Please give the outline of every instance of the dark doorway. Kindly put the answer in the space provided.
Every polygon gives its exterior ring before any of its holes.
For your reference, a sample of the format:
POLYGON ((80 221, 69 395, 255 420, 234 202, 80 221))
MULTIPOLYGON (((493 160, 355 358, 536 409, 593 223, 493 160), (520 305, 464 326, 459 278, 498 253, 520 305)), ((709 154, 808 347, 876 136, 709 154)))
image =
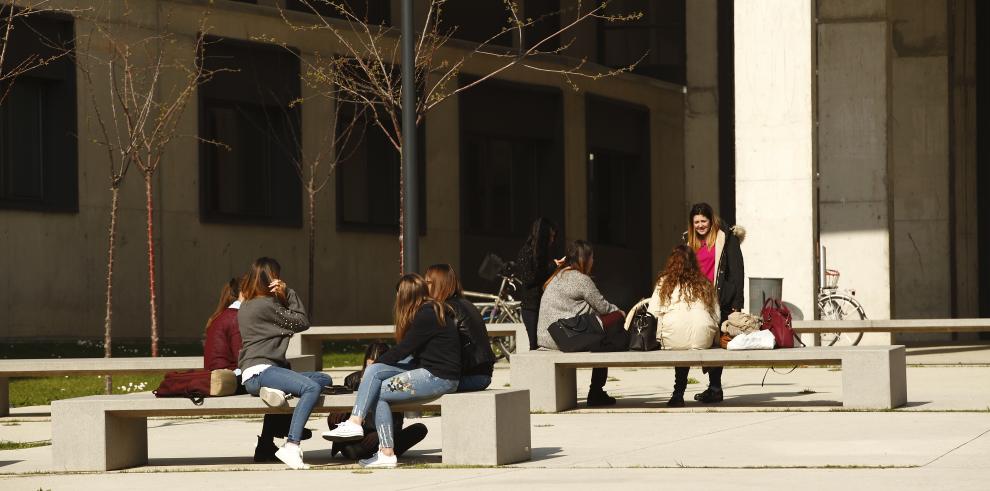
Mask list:
POLYGON ((595 246, 595 268, 593 275, 599 288, 607 299, 623 309, 629 309, 635 302, 651 293, 651 278, 655 275, 651 265, 650 192, 650 171, 649 114, 647 108, 589 95, 586 100, 588 220, 588 240, 595 246))
MULTIPOLYGON (((537 217, 544 216, 559 224, 558 236, 564 236, 562 100, 560 90, 496 81, 487 81, 465 92, 459 97, 461 162, 460 169, 461 193, 461 278, 466 289, 488 291, 496 289, 498 284, 481 279, 477 271, 486 254, 493 253, 508 261, 515 258, 527 235, 531 224, 537 217)), ((462 84, 470 83, 473 79, 463 79, 462 84)))
MULTIPOLYGON (((982 1, 975 1, 976 49, 976 69, 977 171, 978 189, 985 190, 990 186, 990 3, 982 1)), ((979 293, 981 317, 990 317, 990 193, 983 191, 977 193, 978 207, 978 241, 980 278, 979 293)), ((987 339, 990 335, 982 333, 980 338, 987 339)))

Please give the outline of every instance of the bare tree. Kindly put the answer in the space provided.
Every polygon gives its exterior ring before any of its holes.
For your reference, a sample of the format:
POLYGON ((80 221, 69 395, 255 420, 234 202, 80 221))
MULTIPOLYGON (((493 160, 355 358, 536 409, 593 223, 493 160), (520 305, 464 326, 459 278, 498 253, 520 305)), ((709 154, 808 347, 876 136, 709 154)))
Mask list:
POLYGON ((30 16, 46 13, 72 13, 81 12, 81 9, 59 9, 52 6, 50 0, 35 0, 16 4, 11 0, 0 3, 0 16, 3 20, 2 33, 0 33, 0 88, 0 104, 3 104, 10 93, 16 78, 32 70, 52 63, 61 58, 69 55, 72 51, 56 41, 45 38, 35 31, 26 34, 38 37, 42 44, 51 49, 46 54, 36 53, 29 53, 10 66, 9 43, 16 29, 31 29, 27 21, 30 16))
POLYGON ((322 93, 334 107, 326 114, 326 123, 314 152, 307 153, 303 151, 303 139, 296 122, 294 109, 305 103, 304 99, 294 100, 287 106, 280 101, 278 95, 271 92, 265 93, 259 83, 259 99, 270 98, 282 112, 275 117, 281 117, 286 124, 279 125, 268 112, 264 111, 267 128, 256 128, 267 132, 280 150, 291 162, 306 194, 307 207, 308 259, 308 284, 307 305, 308 311, 311 317, 315 310, 314 294, 317 197, 326 187, 338 165, 348 160, 355 151, 364 134, 364 106, 348 107, 338 99, 336 92, 322 93), (282 127, 288 128, 288 132, 280 131, 282 127))
MULTIPOLYGON (((153 219, 153 177, 160 165, 167 146, 178 134, 177 126, 186 107, 199 85, 209 80, 213 73, 204 69, 201 60, 208 28, 205 15, 202 19, 191 50, 173 55, 168 50, 177 42, 167 23, 159 31, 135 41, 119 37, 119 26, 111 26, 112 2, 107 2, 106 21, 97 22, 89 37, 89 47, 80 66, 86 80, 98 135, 92 142, 105 148, 109 166, 111 201, 108 239, 105 325, 105 357, 111 357, 113 270, 120 187, 130 167, 134 166, 142 173, 145 195, 151 350, 151 356, 159 356, 159 345, 153 219), (104 79, 98 86, 96 76, 104 79)), ((126 18, 129 13, 125 5, 118 17, 126 18)))
MULTIPOLYGON (((551 47, 551 40, 561 37, 581 24, 594 21, 623 22, 642 18, 641 12, 614 14, 606 10, 610 0, 593 1, 575 0, 569 8, 536 18, 524 18, 518 3, 513 0, 502 0, 507 22, 496 34, 466 50, 446 47, 455 28, 444 29, 442 20, 445 0, 429 0, 423 28, 415 34, 416 124, 421 124, 426 114, 449 97, 465 91, 514 67, 555 74, 563 77, 572 88, 578 90, 577 79, 596 80, 632 70, 638 62, 616 69, 589 66, 586 59, 568 61, 561 57, 550 59, 546 55, 560 55, 572 45, 574 38, 551 47), (477 79, 458 86, 458 77, 469 61, 476 57, 494 60, 495 64, 480 73, 472 73, 477 79), (534 26, 554 16, 561 18, 560 25, 551 34, 528 40, 526 35, 535 34, 534 26), (496 40, 511 35, 519 48, 513 49, 497 45, 496 40), (565 12, 569 14, 567 22, 563 21, 565 12)), ((308 64, 307 77, 313 84, 321 84, 329 91, 341 94, 343 100, 366 106, 376 126, 380 128, 396 151, 402 154, 401 95, 401 76, 396 68, 400 63, 400 34, 397 29, 372 23, 353 9, 346 0, 299 0, 318 18, 314 23, 303 23, 290 18, 280 9, 283 20, 294 30, 325 32, 340 49, 337 53, 317 56, 316 61, 308 64), (344 22, 320 14, 330 7, 344 22)), ((403 249, 405 199, 400 159, 399 267, 404 272, 403 249)))

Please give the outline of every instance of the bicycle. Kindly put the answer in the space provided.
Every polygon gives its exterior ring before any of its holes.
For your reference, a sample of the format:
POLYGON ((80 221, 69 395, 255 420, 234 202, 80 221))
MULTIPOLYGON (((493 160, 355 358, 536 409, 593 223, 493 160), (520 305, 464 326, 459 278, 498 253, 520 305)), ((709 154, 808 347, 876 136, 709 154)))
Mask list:
MULTIPOLYGON (((480 268, 479 273, 482 278, 490 280, 501 278, 501 283, 497 294, 492 294, 469 291, 464 291, 464 296, 472 301, 482 315, 482 319, 487 323, 522 323, 521 312, 521 302, 511 296, 522 283, 511 273, 512 262, 507 264, 493 254, 488 255, 480 268), (496 271, 493 275, 490 271, 496 271), (471 299, 481 300, 480 302, 471 299)), ((492 343, 498 359, 504 358, 509 362, 511 353, 515 351, 516 341, 513 336, 493 338, 492 343)))
MULTIPOLYGON (((865 311, 861 304, 855 297, 855 290, 838 290, 839 271, 831 269, 825 269, 817 298, 817 306, 821 320, 863 320, 867 319, 865 311)), ((821 333, 821 341, 822 345, 856 346, 864 336, 862 332, 856 333, 821 333)))

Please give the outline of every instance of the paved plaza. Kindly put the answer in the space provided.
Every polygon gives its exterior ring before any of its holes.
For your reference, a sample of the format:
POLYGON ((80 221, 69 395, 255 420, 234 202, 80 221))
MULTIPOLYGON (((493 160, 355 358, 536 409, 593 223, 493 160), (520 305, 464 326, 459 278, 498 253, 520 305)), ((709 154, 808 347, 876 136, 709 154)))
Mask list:
MULTIPOLYGON (((758 368, 733 368, 725 371, 726 402, 715 406, 688 403, 687 408, 671 410, 663 406, 673 381, 673 369, 611 369, 607 389, 620 400, 615 408, 532 415, 532 461, 498 468, 451 468, 440 465, 440 417, 417 418, 431 429, 427 439, 407 454, 398 470, 366 471, 340 458, 331 458, 328 444, 318 437, 303 443, 312 471, 286 471, 281 464, 255 464, 250 460, 261 418, 153 419, 149 421, 149 466, 100 474, 53 473, 50 446, 0 452, 0 490, 72 489, 270 489, 279 485, 344 489, 498 488, 515 487, 547 489, 654 489, 673 485, 688 489, 762 488, 855 489, 987 489, 990 475, 990 346, 911 348, 908 357, 908 406, 894 411, 865 412, 841 410, 841 372, 834 368, 801 367, 789 373, 758 368)), ((35 441, 51 439, 48 407, 15 408, 10 417, 0 420, 0 440, 35 441)), ((690 376, 702 382, 688 386, 689 396, 703 389, 705 376, 693 369, 690 376)), ((508 367, 498 367, 493 387, 508 384, 508 367)), ((321 414, 310 420, 308 428, 322 431, 327 427, 321 414)), ((585 386, 591 371, 578 371, 579 386, 585 386)), ((337 381, 349 371, 334 369, 328 371, 337 381)))

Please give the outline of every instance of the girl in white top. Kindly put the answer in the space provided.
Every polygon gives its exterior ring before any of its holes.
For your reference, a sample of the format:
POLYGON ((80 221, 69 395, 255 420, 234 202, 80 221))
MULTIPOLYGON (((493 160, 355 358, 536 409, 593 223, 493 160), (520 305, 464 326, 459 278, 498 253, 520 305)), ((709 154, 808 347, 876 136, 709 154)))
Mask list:
POLYGON ((663 348, 677 350, 710 348, 718 331, 719 310, 714 286, 700 271, 695 255, 691 248, 685 245, 679 245, 674 248, 666 263, 664 270, 658 276, 655 289, 647 310, 658 319, 658 336, 661 340, 663 348))

